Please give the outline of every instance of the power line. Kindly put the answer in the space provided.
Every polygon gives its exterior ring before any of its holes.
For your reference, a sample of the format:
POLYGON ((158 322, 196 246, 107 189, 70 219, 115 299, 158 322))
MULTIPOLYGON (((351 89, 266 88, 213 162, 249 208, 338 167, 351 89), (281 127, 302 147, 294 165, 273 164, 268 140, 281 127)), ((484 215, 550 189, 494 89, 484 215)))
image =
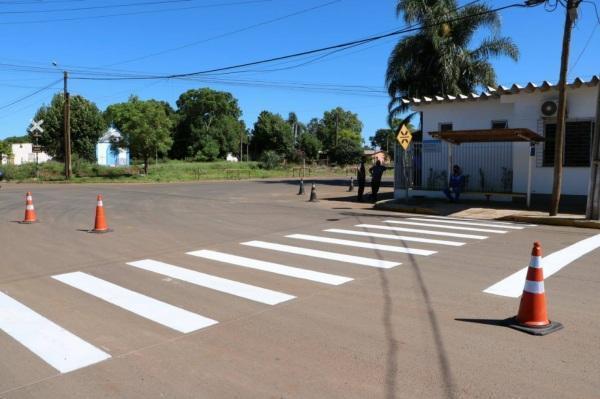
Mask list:
POLYGON ((123 61, 106 65, 107 66, 115 66, 142 60, 160 55, 187 48, 204 43, 229 36, 249 30, 262 26, 270 24, 319 9, 343 1, 341 0, 334 0, 319 5, 299 10, 292 13, 246 26, 241 28, 199 40, 175 47, 140 56, 123 61))
POLYGON ((595 3, 595 2, 588 0, 583 0, 584 3, 586 3, 590 4, 594 7, 595 13, 598 23, 599 25, 600 23, 600 15, 596 4, 595 3))
POLYGON ((2 110, 12 106, 29 98, 32 97, 41 92, 49 89, 53 86, 63 81, 61 80, 63 79, 59 79, 55 81, 54 81, 48 85, 41 88, 25 96, 19 98, 9 103, 2 106, 0 106, 0 110, 2 110))
POLYGON ((520 3, 515 3, 487 11, 476 13, 471 15, 458 17, 431 24, 405 28, 388 33, 369 37, 329 46, 305 51, 251 62, 192 72, 166 75, 126 76, 84 77, 75 77, 72 79, 87 80, 136 80, 159 79, 173 79, 191 77, 218 72, 228 71, 246 67, 270 63, 319 53, 327 51, 349 48, 369 43, 390 37, 399 35, 410 32, 434 27, 440 25, 501 11, 512 8, 529 8, 530 6, 520 3))
MULTIPOLYGON (((158 13, 199 9, 222 7, 231 6, 251 4, 270 2, 274 0, 247 0, 245 1, 241 1, 208 5, 203 5, 165 9, 151 10, 109 14, 89 16, 70 17, 66 18, 47 19, 23 21, 0 22, 0 25, 13 25, 34 24, 38 24, 54 22, 66 22, 84 20, 89 20, 107 18, 126 16, 151 14, 158 13)), ((189 2, 193 0, 185 0, 189 2)))

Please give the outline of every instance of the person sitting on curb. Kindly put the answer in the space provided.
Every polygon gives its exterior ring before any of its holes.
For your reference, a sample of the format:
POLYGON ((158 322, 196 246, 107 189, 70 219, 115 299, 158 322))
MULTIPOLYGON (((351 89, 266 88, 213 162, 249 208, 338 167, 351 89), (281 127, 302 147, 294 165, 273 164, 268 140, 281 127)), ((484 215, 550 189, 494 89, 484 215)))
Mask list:
POLYGON ((465 178, 459 165, 453 165, 453 172, 449 180, 449 184, 448 188, 442 190, 450 202, 458 202, 460 194, 464 187, 465 182, 465 178))

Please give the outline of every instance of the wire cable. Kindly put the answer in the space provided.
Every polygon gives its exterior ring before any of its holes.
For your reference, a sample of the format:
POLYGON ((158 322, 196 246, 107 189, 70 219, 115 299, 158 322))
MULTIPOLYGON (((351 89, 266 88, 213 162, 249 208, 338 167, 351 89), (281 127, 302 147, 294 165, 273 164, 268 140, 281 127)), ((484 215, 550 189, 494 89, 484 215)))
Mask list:
POLYGON ((2 110, 12 106, 25 100, 36 95, 37 94, 42 92, 51 88, 63 80, 61 79, 54 81, 48 85, 41 88, 25 96, 19 98, 9 103, 2 106, 0 106, 0 110, 2 110))

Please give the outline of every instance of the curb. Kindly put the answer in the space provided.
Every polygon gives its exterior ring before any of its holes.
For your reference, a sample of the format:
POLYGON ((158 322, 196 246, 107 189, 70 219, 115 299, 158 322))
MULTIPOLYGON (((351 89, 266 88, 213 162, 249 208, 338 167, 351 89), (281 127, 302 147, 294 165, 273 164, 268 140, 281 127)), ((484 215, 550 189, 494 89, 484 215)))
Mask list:
POLYGON ((385 200, 377 202, 373 205, 373 209, 380 210, 397 212, 410 213, 430 215, 440 215, 440 213, 432 209, 408 205, 406 205, 399 203, 393 201, 395 200, 385 200))
POLYGON ((600 222, 596 221, 581 219, 560 218, 546 217, 525 216, 513 215, 508 215, 495 220, 511 221, 529 223, 547 225, 571 227, 583 228, 600 229, 600 222))

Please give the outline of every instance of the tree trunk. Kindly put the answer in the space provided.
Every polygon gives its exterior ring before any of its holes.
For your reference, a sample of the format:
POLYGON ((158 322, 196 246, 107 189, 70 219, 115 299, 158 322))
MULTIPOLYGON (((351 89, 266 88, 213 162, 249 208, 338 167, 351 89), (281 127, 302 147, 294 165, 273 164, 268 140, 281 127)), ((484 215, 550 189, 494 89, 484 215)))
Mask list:
POLYGON ((571 34, 574 17, 573 10, 576 10, 577 6, 574 0, 567 0, 567 5, 564 30, 562 47, 561 64, 559 82, 559 93, 555 139, 554 170, 554 176, 552 196, 549 212, 549 216, 557 216, 559 209, 559 205, 562 186, 562 175, 564 155, 566 104, 566 82, 569 57, 571 34))
POLYGON ((149 156, 146 155, 144 158, 144 171, 145 175, 148 175, 149 156))

